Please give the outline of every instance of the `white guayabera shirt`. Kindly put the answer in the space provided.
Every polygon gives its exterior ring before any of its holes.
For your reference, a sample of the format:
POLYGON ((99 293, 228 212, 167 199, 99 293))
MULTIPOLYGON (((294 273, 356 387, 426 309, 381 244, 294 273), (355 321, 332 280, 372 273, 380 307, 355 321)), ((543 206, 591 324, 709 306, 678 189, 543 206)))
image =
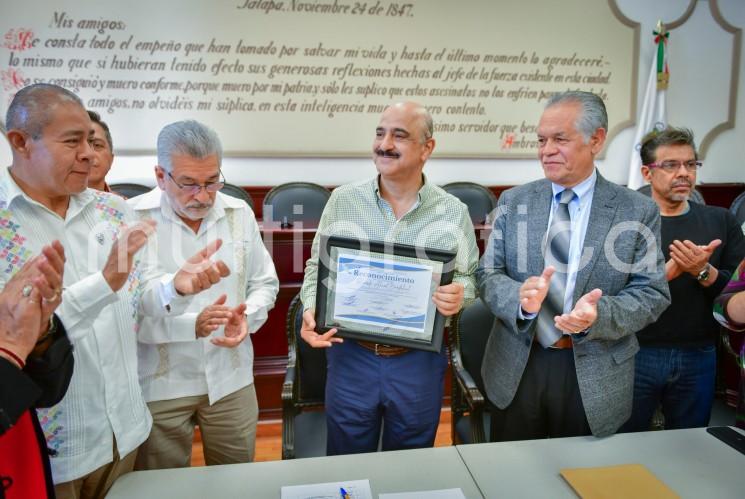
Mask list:
POLYGON ((0 288, 29 259, 39 253, 43 245, 57 239, 64 245, 66 258, 62 303, 55 312, 60 318, 74 347, 75 368, 66 396, 55 406, 37 411, 51 454, 51 463, 54 482, 61 483, 77 479, 112 461, 115 437, 119 454, 123 456, 135 450, 148 436, 152 420, 143 399, 137 377, 136 336, 136 319, 138 315, 164 316, 179 313, 190 300, 173 297, 172 276, 163 275, 138 256, 128 280, 118 292, 113 292, 101 273, 115 238, 121 228, 134 221, 134 216, 124 200, 113 194, 90 190, 71 197, 65 219, 25 195, 5 168, 0 173, 0 288))
POLYGON ((196 338, 196 317, 206 307, 212 304, 223 294, 227 295, 226 305, 233 307, 245 301, 249 333, 254 333, 263 325, 275 301, 279 286, 274 264, 262 241, 260 232, 253 213, 246 203, 218 192, 213 206, 203 220, 197 233, 187 226, 173 210, 160 189, 156 189, 128 201, 140 219, 154 219, 157 223, 157 261, 162 270, 169 272, 176 270, 189 257, 217 238, 222 239, 223 245, 214 257, 224 261, 231 270, 230 275, 200 294, 196 295, 182 315, 160 318, 142 317, 138 336, 139 376, 146 402, 207 394, 211 404, 253 382, 253 347, 249 337, 236 348, 217 347, 209 341, 210 337, 224 335, 224 329, 220 328, 206 338, 196 338))

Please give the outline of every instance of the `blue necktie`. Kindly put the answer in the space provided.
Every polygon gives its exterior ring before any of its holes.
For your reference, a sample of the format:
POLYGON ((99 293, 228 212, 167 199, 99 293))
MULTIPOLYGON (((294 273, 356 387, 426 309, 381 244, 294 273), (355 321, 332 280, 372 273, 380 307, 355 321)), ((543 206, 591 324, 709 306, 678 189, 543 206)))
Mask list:
POLYGON ((566 189, 559 194, 559 201, 554 212, 547 236, 547 240, 545 256, 545 266, 553 265, 556 270, 551 279, 549 290, 543 302, 537 318, 537 339, 544 348, 548 348, 561 338, 562 332, 554 326, 554 316, 563 314, 568 268, 568 260, 571 236, 571 222, 568 205, 576 194, 570 189, 566 189))

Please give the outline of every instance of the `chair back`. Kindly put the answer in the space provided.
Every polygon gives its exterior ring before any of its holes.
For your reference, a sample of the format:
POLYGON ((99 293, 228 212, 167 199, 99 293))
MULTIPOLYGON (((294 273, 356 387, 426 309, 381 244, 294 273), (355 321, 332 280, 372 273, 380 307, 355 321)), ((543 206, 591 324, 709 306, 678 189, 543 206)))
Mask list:
MULTIPOLYGON (((706 205, 705 199, 698 189, 694 188, 691 192, 690 201, 694 202, 699 204, 706 205)), ((647 196, 651 197, 651 184, 645 184, 637 189, 637 191, 647 196)))
POLYGON ((299 294, 294 297, 289 306, 287 318, 288 358, 288 363, 293 360, 297 371, 297 393, 294 401, 296 405, 305 407, 314 405, 323 406, 325 397, 326 369, 326 356, 325 349, 316 349, 307 344, 301 337, 300 332, 302 324, 303 307, 299 294))
POLYGON ((324 456, 326 451, 326 427, 324 406, 326 374, 326 358, 325 349, 313 349, 300 336, 302 321, 303 306, 298 293, 291 301, 286 320, 286 329, 288 344, 288 363, 282 390, 282 459, 324 456))
POLYGON ((456 342, 462 365, 471 376, 482 394, 484 393, 484 386, 481 371, 483 357, 486 346, 495 318, 480 298, 458 314, 451 329, 451 334, 456 342))
POLYGON ((254 211, 254 204, 253 200, 249 194, 242 188, 236 185, 232 184, 226 183, 220 191, 221 193, 241 200, 245 202, 249 206, 252 211, 254 211))
POLYGON ((272 188, 266 195, 263 202, 263 217, 265 221, 271 221, 279 223, 284 227, 288 227, 300 222, 306 227, 317 227, 324 208, 331 194, 329 190, 317 184, 305 182, 290 182, 272 188))
POLYGON ((449 335, 452 372, 451 405, 451 437, 454 444, 485 442, 489 431, 489 404, 485 398, 481 367, 486 344, 494 321, 494 316, 481 300, 478 300, 457 315, 452 323, 449 335))
POLYGON ((441 186, 445 191, 462 201, 468 208, 471 219, 474 225, 489 223, 491 214, 497 205, 497 197, 491 190, 479 184, 471 182, 454 182, 441 186))
POLYGON ((745 191, 736 197, 732 203, 729 209, 733 215, 741 225, 745 222, 745 191))
POLYGON ((135 183, 119 183, 115 184, 111 184, 109 187, 113 192, 127 199, 133 198, 140 195, 148 192, 152 190, 152 187, 147 186, 135 183))

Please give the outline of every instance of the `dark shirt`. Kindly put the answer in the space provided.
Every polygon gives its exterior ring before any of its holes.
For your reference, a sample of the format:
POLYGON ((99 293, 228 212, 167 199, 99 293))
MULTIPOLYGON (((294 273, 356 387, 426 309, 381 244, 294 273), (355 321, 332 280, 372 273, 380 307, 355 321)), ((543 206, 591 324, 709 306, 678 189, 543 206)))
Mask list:
POLYGON ((641 346, 671 348, 696 348, 715 344, 719 327, 712 314, 712 303, 725 286, 745 253, 745 240, 741 229, 735 218, 726 209, 693 203, 689 203, 690 209, 687 213, 676 216, 661 216, 661 230, 662 250, 667 262, 670 258, 669 245, 675 240, 689 240, 699 245, 706 245, 715 239, 721 239, 722 243, 713 253, 709 263, 718 269, 719 273, 715 282, 709 288, 699 284, 695 276, 685 273, 670 281, 671 304, 663 313, 657 321, 637 333, 641 346))

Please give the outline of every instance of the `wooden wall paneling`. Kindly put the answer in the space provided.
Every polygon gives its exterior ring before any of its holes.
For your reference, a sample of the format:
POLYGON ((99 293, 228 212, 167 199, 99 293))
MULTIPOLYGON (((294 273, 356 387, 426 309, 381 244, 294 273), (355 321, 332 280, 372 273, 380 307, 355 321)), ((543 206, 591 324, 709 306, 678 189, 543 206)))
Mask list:
POLYGON ((696 186, 703 196, 706 202, 710 205, 723 207, 729 209, 732 202, 745 188, 745 184, 741 183, 719 183, 715 184, 701 184, 696 186))
POLYGON ((286 317, 290 302, 300 289, 300 285, 295 283, 281 284, 280 288, 274 308, 269 312, 267 321, 257 333, 251 335, 254 349, 255 358, 279 356, 287 356, 287 343, 285 329, 286 317))
POLYGON ((286 370, 287 360, 286 354, 279 356, 270 356, 256 357, 254 362, 255 378, 255 386, 259 409, 259 416, 261 420, 277 419, 281 419, 281 392, 286 370))

